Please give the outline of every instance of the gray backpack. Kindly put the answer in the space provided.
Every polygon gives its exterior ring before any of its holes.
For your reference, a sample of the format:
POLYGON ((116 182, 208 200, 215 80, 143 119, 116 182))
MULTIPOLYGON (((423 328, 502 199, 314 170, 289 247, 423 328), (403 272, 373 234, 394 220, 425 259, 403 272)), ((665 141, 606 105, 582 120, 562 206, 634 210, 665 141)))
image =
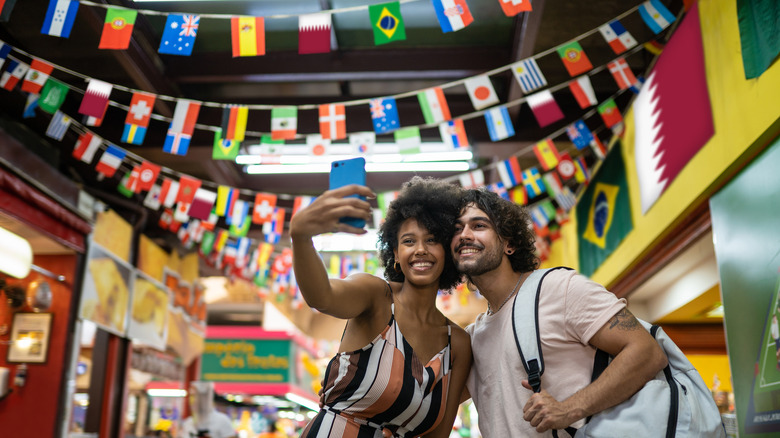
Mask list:
MULTIPOLYGON (((588 418, 585 425, 579 429, 569 427, 565 429, 572 437, 622 438, 631 436, 652 437, 725 437, 725 432, 719 412, 710 391, 697 371, 681 351, 660 327, 638 320, 656 340, 667 355, 668 365, 629 399, 588 418)), ((542 280, 550 270, 567 268, 553 268, 534 271, 526 280, 514 300, 512 317, 516 343, 531 386, 536 393, 541 391, 541 378, 544 372, 544 364, 538 332, 538 306, 542 280)), ((593 367, 592 381, 596 379, 609 363, 611 357, 605 352, 597 350, 593 367)), ((552 433, 557 438, 557 430, 552 433)))

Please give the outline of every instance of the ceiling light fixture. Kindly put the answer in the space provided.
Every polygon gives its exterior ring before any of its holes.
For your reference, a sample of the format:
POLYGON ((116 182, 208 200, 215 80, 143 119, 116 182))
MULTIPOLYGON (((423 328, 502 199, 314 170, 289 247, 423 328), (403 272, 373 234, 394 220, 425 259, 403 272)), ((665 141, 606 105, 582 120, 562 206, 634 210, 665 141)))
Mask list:
POLYGON ((314 411, 318 411, 319 407, 318 403, 298 395, 289 392, 285 394, 285 398, 290 401, 298 404, 310 410, 314 411))
POLYGON ((31 268, 33 255, 31 246, 27 240, 1 227, 0 228, 0 271, 16 278, 23 279, 28 275, 31 268))

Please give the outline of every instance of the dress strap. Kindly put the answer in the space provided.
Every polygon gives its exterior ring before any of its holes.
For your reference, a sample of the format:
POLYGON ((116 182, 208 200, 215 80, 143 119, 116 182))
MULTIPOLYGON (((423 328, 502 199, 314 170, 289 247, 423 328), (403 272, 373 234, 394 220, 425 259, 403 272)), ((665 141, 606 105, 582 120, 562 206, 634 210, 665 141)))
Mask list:
POLYGON ((452 327, 449 323, 447 324, 448 330, 448 338, 449 358, 449 364, 450 370, 452 367, 452 356, 451 335, 452 327))

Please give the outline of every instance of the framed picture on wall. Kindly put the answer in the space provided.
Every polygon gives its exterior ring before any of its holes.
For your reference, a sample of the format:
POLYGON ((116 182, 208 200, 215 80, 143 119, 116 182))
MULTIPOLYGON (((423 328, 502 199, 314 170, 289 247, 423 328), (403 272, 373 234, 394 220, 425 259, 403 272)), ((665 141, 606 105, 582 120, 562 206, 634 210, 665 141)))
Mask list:
POLYGON ((45 363, 47 359, 53 313, 25 313, 21 312, 14 314, 11 335, 11 343, 9 347, 7 361, 10 363, 45 363))

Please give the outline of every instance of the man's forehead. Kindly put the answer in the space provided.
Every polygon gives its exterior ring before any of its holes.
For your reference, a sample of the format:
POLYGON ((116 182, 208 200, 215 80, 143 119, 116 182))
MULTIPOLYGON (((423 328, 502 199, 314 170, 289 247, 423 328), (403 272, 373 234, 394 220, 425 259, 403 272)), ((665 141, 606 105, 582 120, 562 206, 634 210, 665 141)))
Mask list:
POLYGON ((472 203, 467 205, 462 211, 460 217, 460 221, 485 220, 491 221, 489 217, 485 212, 472 203))

